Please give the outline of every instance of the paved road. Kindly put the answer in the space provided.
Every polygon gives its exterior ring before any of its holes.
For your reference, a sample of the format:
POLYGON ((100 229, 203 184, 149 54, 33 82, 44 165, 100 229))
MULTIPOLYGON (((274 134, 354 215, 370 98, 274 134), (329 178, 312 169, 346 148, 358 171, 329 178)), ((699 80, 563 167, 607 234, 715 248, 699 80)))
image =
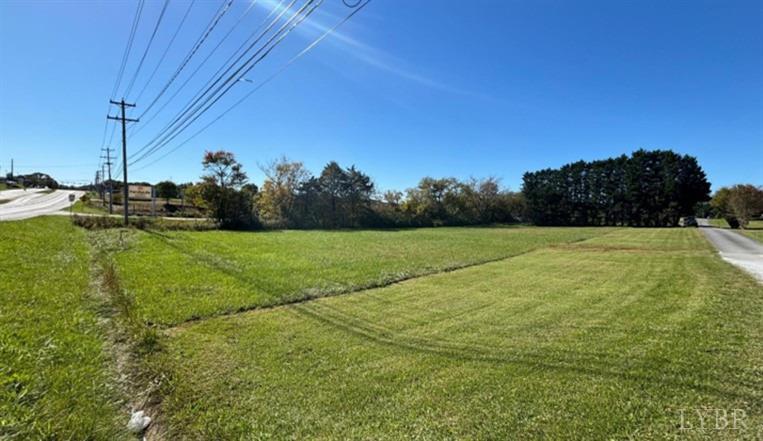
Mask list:
POLYGON ((721 257, 725 260, 741 268, 751 274, 760 281, 763 282, 763 245, 755 240, 731 230, 718 228, 709 227, 707 221, 699 218, 698 223, 702 226, 701 230, 707 238, 718 250, 721 257))
POLYGON ((72 204, 69 201, 69 194, 74 193, 78 200, 85 193, 81 191, 57 190, 51 192, 41 189, 30 189, 26 190, 12 190, 0 191, 0 209, 0 221, 15 220, 30 218, 38 216, 51 214, 67 208, 72 204))

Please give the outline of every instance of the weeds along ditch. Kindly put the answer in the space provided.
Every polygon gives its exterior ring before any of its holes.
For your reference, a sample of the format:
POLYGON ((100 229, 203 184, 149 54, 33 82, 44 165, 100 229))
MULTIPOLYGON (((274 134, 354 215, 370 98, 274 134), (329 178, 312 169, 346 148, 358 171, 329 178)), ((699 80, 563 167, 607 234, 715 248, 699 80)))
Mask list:
MULTIPOLYGON (((208 231, 217 229, 218 225, 213 221, 204 219, 200 220, 174 220, 161 218, 141 217, 130 218, 129 226, 133 228, 141 230, 178 231, 208 231)), ((108 216, 101 216, 91 215, 85 216, 76 214, 71 217, 73 225, 89 230, 99 230, 124 228, 124 221, 122 217, 108 216)))
POLYGON ((114 254, 126 248, 133 241, 134 230, 127 229, 115 235, 114 231, 100 230, 92 230, 88 232, 88 239, 91 246, 92 266, 91 275, 95 291, 102 304, 101 312, 105 325, 105 332, 109 345, 109 351, 120 380, 120 386, 132 411, 142 410, 154 419, 148 430, 152 437, 160 434, 160 424, 158 408, 161 402, 162 390, 170 384, 170 371, 165 368, 164 361, 166 354, 165 345, 159 330, 143 321, 137 311, 135 296, 123 288, 114 259, 114 254))

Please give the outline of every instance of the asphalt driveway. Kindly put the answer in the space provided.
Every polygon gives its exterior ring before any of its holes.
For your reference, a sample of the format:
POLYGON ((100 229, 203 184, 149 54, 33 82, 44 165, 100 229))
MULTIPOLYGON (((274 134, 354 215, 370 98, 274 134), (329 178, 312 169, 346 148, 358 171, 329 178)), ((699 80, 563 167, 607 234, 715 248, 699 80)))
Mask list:
POLYGON ((751 274, 760 281, 763 282, 763 244, 732 230, 711 227, 707 226, 707 222, 700 222, 701 230, 705 236, 716 248, 723 259, 741 268, 751 274))

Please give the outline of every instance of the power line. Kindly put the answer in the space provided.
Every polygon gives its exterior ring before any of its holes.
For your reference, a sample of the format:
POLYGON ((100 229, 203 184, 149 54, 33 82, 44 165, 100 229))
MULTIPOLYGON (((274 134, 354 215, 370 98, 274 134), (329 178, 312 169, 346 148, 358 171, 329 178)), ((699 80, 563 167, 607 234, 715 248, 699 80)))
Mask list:
MULTIPOLYGON (((153 147, 150 150, 134 161, 134 163, 140 160, 165 146, 186 129, 227 93, 231 88, 263 59, 297 26, 313 12, 321 4, 321 0, 310 10, 302 16, 300 16, 306 7, 312 3, 312 1, 306 3, 296 12, 292 16, 266 43, 247 60, 214 91, 202 103, 197 105, 182 121, 171 130, 153 147), (253 64, 246 66, 265 49, 265 51, 260 57, 255 60, 253 64), (275 40, 275 42, 269 48, 268 46, 275 40), (234 78, 243 70, 238 78, 234 78)), ((202 95, 193 102, 189 107, 189 109, 199 101, 204 96, 202 95)), ((225 72, 227 73, 235 64, 235 63, 225 72)), ((214 83, 219 82, 222 76, 214 83)))
POLYGON ((160 66, 166 57, 170 49, 183 26, 196 0, 192 0, 189 5, 186 11, 174 33, 154 69, 149 76, 148 80, 139 93, 135 100, 137 102, 139 101, 148 86, 158 70, 160 66))
POLYGON ((163 95, 175 80, 208 37, 228 10, 233 1, 234 0, 224 0, 221 6, 213 17, 206 30, 197 40, 193 47, 185 57, 184 59, 168 81, 162 88, 159 93, 139 116, 138 119, 143 118, 146 113, 150 110, 163 95))
MULTIPOLYGON (((176 97, 212 56, 244 19, 253 9, 257 1, 254 0, 236 22, 204 59, 166 101, 154 112, 152 116, 145 120, 141 127, 131 132, 129 136, 134 136, 151 123, 162 111, 176 97)), ((284 0, 280 0, 279 4, 271 12, 261 25, 253 31, 249 38, 234 52, 212 76, 214 78, 238 52, 259 30, 263 26, 278 7, 282 4, 284 0)), ((146 110, 141 117, 147 113, 146 110)), ((206 85, 204 87, 209 84, 209 80, 206 85)))
POLYGON ((152 45, 154 39, 157 33, 167 8, 169 4, 169 0, 165 0, 165 1, 153 30, 148 42, 145 50, 140 60, 136 70, 130 82, 124 95, 129 97, 129 95, 135 82, 139 75, 141 69, 148 53, 152 45))
MULTIPOLYGON (((208 94, 209 90, 223 78, 225 74, 221 75, 209 88, 185 108, 183 112, 170 123, 164 131, 159 133, 149 144, 159 141, 139 158, 132 162, 135 163, 168 143, 194 122, 229 91, 238 81, 250 71, 263 59, 295 28, 319 7, 323 0, 316 2, 309 0, 300 8, 271 36, 269 40, 243 63, 216 88, 212 93, 208 94), (312 9, 307 8, 314 3, 312 9), (204 102, 199 103, 203 98, 204 102)), ((244 54, 225 71, 229 72, 244 55, 244 54)), ((265 32, 269 32, 273 24, 265 32)), ((247 51, 253 47, 253 43, 247 51)))
MULTIPOLYGON (((235 62, 228 67, 227 73, 233 65, 237 62, 266 34, 291 7, 297 0, 292 0, 290 4, 268 25, 268 21, 281 6, 284 0, 281 0, 277 6, 273 8, 265 19, 236 50, 234 53, 229 56, 207 82, 194 94, 189 103, 211 88, 210 84, 214 81, 217 76, 228 64, 247 44, 251 39, 256 38, 244 51, 235 62), (266 27, 265 31, 261 30, 266 27)), ((152 116, 141 129, 150 123, 169 103, 179 92, 188 81, 186 81, 152 116)), ((170 123, 163 126, 159 133, 166 131, 177 118, 187 109, 190 104, 186 103, 182 110, 177 113, 170 119, 170 123)), ((136 155, 149 147, 151 143, 157 139, 160 135, 156 135, 152 140, 132 155, 136 155)), ((141 130, 137 130, 133 133, 137 133, 141 130)))
POLYGON ((354 10, 343 19, 325 32, 288 61, 275 72, 259 83, 250 91, 208 123, 199 130, 163 155, 151 162, 133 171, 139 171, 147 168, 159 162, 185 145, 212 125, 221 119, 227 114, 242 103, 261 88, 267 84, 284 71, 295 62, 314 48, 324 39, 345 23, 368 4, 372 0, 367 0, 356 5, 354 10))
POLYGON ((60 165, 62 164, 42 165, 38 165, 16 164, 13 166, 16 168, 24 168, 28 169, 37 168, 41 169, 44 168, 68 168, 91 167, 95 164, 90 163, 88 164, 68 164, 60 165))
POLYGON ((141 16, 144 4, 144 0, 140 0, 137 7, 128 41, 122 60, 119 72, 111 96, 112 100, 114 98, 120 85, 134 40, 135 35, 141 16))
MULTIPOLYGON (((124 52, 117 77, 111 93, 111 98, 113 99, 120 85, 133 43, 143 7, 144 0, 140 0, 137 6, 124 52)), ((106 134, 108 131, 108 120, 105 120, 102 138, 101 149, 106 146, 106 134)), ((107 114, 111 107, 111 103, 107 107, 107 114)), ((113 130, 110 138, 113 139, 113 130)))
MULTIPOLYGON (((268 25, 267 20, 276 11, 275 7, 265 20, 242 45, 243 46, 259 33, 259 35, 246 49, 225 71, 222 75, 215 80, 217 75, 241 49, 240 47, 231 55, 207 82, 191 99, 186 105, 170 119, 170 122, 164 125, 152 139, 132 155, 133 158, 147 149, 169 129, 187 113, 190 107, 197 102, 199 97, 207 93, 236 63, 264 37, 290 8, 295 4, 297 0, 292 0, 290 4, 275 18, 268 25), (264 25, 265 29, 260 32, 264 25), (210 85, 214 80, 214 84, 210 85)), ((149 121, 157 116, 158 112, 152 116, 149 121)), ((164 108, 167 104, 166 102, 160 110, 164 108)))

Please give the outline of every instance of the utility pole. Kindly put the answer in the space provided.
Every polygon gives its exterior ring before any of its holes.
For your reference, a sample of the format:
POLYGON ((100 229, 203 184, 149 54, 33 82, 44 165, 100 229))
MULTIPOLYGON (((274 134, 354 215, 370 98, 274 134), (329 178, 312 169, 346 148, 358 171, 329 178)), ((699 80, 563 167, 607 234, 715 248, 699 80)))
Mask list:
POLYGON ((104 164, 105 164, 107 168, 108 178, 108 189, 109 199, 108 203, 109 207, 109 214, 113 214, 113 184, 111 174, 112 159, 111 154, 111 150, 109 146, 105 148, 106 153, 106 157, 102 156, 100 157, 105 160, 104 164))
POLYGON ((138 119, 130 119, 126 118, 126 107, 135 107, 135 104, 126 104, 123 97, 120 101, 109 100, 111 104, 119 105, 121 108, 121 116, 114 117, 110 115, 107 115, 107 119, 121 121, 122 125, 122 145, 123 167, 123 197, 124 219, 124 224, 126 227, 129 223, 128 216, 128 177, 127 170, 128 166, 127 161, 127 149, 126 126, 126 122, 138 122, 138 119))
POLYGON ((101 166, 100 176, 101 180, 100 196, 102 201, 102 206, 105 206, 105 166, 103 163, 101 166))

